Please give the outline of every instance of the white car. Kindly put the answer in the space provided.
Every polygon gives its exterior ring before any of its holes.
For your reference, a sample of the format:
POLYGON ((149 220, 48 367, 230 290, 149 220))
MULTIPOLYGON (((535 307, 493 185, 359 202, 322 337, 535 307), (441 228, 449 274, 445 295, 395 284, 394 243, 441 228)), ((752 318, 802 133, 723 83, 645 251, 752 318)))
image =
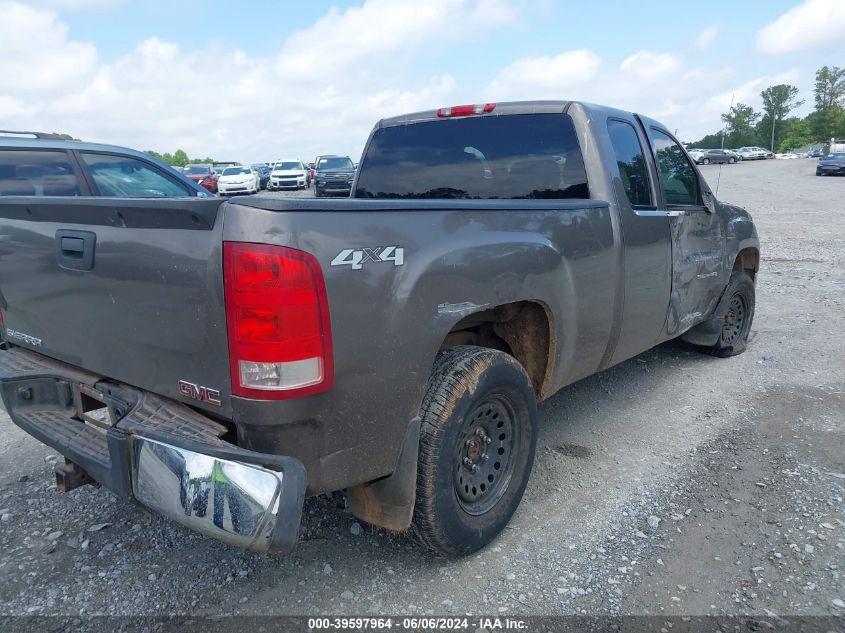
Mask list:
POLYGON ((737 150, 742 156, 744 160, 763 160, 769 158, 774 158, 773 153, 764 148, 754 146, 750 147, 742 147, 737 150))
POLYGON ((249 166, 229 166, 223 170, 218 179, 218 195, 225 196, 240 193, 254 194, 260 191, 260 174, 249 166))
POLYGON ((302 161, 298 159, 281 159, 274 163, 272 167, 269 181, 267 186, 268 190, 289 189, 304 189, 310 187, 309 171, 302 161))
POLYGON ((687 151, 690 157, 697 163, 704 157, 705 150, 697 148, 688 148, 687 151))

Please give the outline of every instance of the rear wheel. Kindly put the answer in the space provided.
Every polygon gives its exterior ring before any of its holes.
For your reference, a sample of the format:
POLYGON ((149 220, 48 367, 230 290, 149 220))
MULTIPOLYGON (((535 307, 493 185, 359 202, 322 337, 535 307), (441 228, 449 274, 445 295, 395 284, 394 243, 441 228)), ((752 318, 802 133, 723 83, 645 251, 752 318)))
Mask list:
POLYGON ((727 306, 723 323, 718 342, 707 350, 712 354, 721 357, 728 357, 740 354, 745 351, 755 311, 755 289, 753 280, 744 272, 736 271, 732 273, 725 295, 727 306))
POLYGON ((469 554, 485 546, 501 532, 519 505, 532 468, 536 442, 536 400, 531 381, 520 363, 504 352, 480 347, 456 347, 445 350, 438 355, 422 405, 417 487, 412 534, 422 544, 438 553, 452 556, 469 554))

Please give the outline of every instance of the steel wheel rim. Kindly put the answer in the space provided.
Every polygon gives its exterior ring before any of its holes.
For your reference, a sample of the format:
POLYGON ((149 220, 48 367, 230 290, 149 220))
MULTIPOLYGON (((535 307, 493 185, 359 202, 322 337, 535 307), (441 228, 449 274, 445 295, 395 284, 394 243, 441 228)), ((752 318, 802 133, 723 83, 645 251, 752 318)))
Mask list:
POLYGON ((470 515, 481 515, 493 508, 506 492, 513 474, 522 439, 520 429, 513 410, 503 397, 491 397, 480 403, 464 420, 458 437, 453 470, 455 496, 461 508, 470 515))
POLYGON ((731 344, 737 341, 741 337, 747 318, 747 307, 744 299, 741 295, 737 294, 731 298, 726 313, 722 331, 722 341, 726 344, 731 344))

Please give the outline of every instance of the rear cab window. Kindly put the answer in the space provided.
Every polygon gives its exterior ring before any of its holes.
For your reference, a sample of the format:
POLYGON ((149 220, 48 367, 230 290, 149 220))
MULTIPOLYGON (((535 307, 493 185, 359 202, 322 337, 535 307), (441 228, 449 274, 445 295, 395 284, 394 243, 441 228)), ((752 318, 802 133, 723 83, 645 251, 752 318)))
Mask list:
POLYGON ((197 195, 185 186, 146 162, 129 156, 88 152, 80 152, 81 157, 89 171, 100 196, 109 197, 129 197, 152 198, 177 197, 192 197, 197 195))
POLYGON ((643 149, 634 126, 629 122, 617 119, 609 119, 607 125, 608 131, 624 190, 629 202, 634 209, 654 209, 654 203, 648 174, 649 170, 643 149))
POLYGON ((402 124, 376 129, 361 163, 354 197, 418 199, 425 198, 487 199, 589 199, 589 192, 583 160, 571 118, 564 114, 531 114, 469 117, 402 124))
POLYGON ((63 150, 0 149, 0 196, 80 196, 81 192, 78 177, 74 170, 69 154, 63 150))

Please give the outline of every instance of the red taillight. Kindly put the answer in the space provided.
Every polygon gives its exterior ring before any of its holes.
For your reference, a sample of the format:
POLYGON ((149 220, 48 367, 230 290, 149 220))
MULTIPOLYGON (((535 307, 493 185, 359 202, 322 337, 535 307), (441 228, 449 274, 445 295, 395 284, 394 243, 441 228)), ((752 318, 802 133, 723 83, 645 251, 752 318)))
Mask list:
POLYGON ((303 396, 328 390, 333 382, 332 344, 328 306, 322 271, 316 259, 309 253, 286 247, 236 242, 224 242, 223 254, 225 298, 233 395, 258 399, 279 399, 303 396))
POLYGON ((490 113, 496 108, 496 103, 485 103, 487 104, 461 105, 437 109, 437 116, 441 118, 458 117, 482 114, 490 113))

